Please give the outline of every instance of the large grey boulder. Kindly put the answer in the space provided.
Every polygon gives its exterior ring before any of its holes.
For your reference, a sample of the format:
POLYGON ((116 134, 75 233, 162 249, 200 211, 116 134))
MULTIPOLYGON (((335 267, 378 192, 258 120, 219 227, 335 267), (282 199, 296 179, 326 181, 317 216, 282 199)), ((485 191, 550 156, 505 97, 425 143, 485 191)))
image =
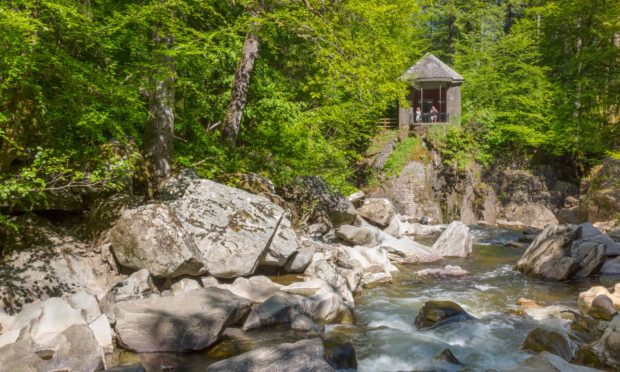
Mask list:
POLYGON ((287 371, 291 372, 314 371, 335 371, 336 369, 329 364, 325 358, 326 354, 326 350, 321 339, 316 338, 314 339, 304 340, 293 343, 289 343, 257 349, 213 364, 207 368, 207 371, 212 372, 220 371, 225 372, 233 371, 264 372, 287 371))
POLYGON ((188 351, 204 349, 218 340, 221 334, 227 326, 237 323, 250 309, 251 302, 235 295, 226 290, 211 287, 189 291, 177 296, 161 297, 156 295, 143 299, 124 301, 115 306, 116 323, 115 328, 119 343, 125 348, 139 352, 188 351))
POLYGON ((0 371, 4 372, 23 371, 92 371, 104 369, 104 350, 99 344, 91 329, 85 325, 73 325, 44 343, 36 343, 28 336, 15 343, 0 347, 0 371))
POLYGON ((459 221, 453 221, 440 236, 431 248, 433 251, 444 257, 467 257, 472 251, 473 237, 466 225, 459 221))
POLYGON ((284 265, 297 248, 296 237, 284 214, 284 210, 266 198, 204 179, 181 175, 167 180, 162 187, 162 202, 126 210, 109 233, 114 254, 121 265, 136 269, 146 268, 156 277, 175 277, 183 275, 202 275, 207 273, 218 278, 233 278, 252 274, 259 264, 284 265))
POLYGON ((384 228, 388 226, 396 214, 395 209, 391 202, 387 199, 383 198, 367 198, 358 210, 359 215, 369 222, 379 227, 384 228))
POLYGON ((173 277, 185 275, 198 275, 208 273, 205 264, 200 259, 200 251, 179 217, 176 210, 169 205, 161 204, 155 204, 142 206, 125 212, 109 233, 115 257, 122 266, 134 269, 146 269, 154 275, 162 277, 173 277))
POLYGON ((56 297, 43 301, 37 301, 28 305, 19 313, 3 328, 3 332, 0 336, 0 346, 8 345, 26 337, 38 344, 44 344, 55 338, 67 329, 75 325, 83 325, 90 327, 100 347, 110 352, 112 348, 112 332, 107 318, 101 313, 95 297, 81 291, 67 299, 56 297))
POLYGON ((516 264, 516 269, 527 275, 548 278, 556 280, 564 280, 574 277, 587 277, 597 274, 604 263, 607 256, 614 254, 617 248, 617 244, 607 236, 589 224, 580 225, 548 225, 531 244, 516 264))

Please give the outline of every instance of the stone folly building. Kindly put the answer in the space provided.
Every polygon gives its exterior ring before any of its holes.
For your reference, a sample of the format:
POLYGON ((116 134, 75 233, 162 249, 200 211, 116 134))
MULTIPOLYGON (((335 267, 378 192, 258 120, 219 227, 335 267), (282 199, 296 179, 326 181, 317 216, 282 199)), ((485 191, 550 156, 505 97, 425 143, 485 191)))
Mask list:
POLYGON ((464 80, 462 76, 429 52, 401 76, 401 80, 406 81, 409 85, 410 92, 407 97, 411 107, 399 107, 399 128, 431 122, 431 110, 434 105, 438 112, 437 123, 460 123, 461 111, 461 98, 460 87, 464 80), (419 106, 422 115, 416 115, 416 110, 419 106))

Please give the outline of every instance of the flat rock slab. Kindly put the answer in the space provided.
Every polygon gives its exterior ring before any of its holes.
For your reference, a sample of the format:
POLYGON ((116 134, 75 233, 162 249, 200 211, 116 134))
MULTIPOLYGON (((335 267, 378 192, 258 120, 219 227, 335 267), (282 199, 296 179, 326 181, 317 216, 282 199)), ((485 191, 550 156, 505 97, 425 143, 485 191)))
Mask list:
POLYGON ((212 287, 193 290, 177 296, 164 297, 154 296, 144 299, 125 301, 118 304, 115 308, 115 314, 117 321, 115 327, 119 342, 125 348, 139 352, 185 351, 202 350, 217 341, 226 327, 239 321, 250 309, 251 302, 235 295, 226 290, 212 287))
POLYGON ((289 372, 314 371, 336 371, 326 360, 325 357, 326 351, 320 338, 304 340, 293 343, 287 343, 271 347, 260 348, 213 364, 206 369, 211 372, 223 371, 222 372, 238 371, 255 372, 268 372, 285 371, 289 372))

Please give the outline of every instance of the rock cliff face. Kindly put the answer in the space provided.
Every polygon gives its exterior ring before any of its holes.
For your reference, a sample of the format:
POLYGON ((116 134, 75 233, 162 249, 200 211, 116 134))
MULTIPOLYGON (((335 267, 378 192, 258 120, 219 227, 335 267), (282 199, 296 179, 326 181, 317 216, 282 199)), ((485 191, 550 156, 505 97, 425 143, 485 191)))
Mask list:
POLYGON ((581 212, 589 222, 615 220, 620 219, 620 160, 611 158, 608 158, 603 161, 602 165, 594 169, 589 180, 582 182, 581 188, 584 195, 581 202, 581 212))
POLYGON ((480 165, 474 165, 464 170, 456 170, 443 164, 439 154, 428 148, 428 156, 424 156, 428 161, 412 161, 403 168, 399 176, 387 180, 380 189, 370 193, 369 197, 386 197, 393 202, 399 214, 409 216, 412 220, 436 223, 445 223, 455 220, 459 220, 467 224, 483 223, 542 228, 548 224, 558 224, 557 215, 564 215, 572 218, 571 222, 580 222, 579 217, 566 208, 571 206, 571 198, 577 200, 578 186, 559 180, 552 168, 544 167, 534 170, 518 170, 508 169, 484 171, 480 165))

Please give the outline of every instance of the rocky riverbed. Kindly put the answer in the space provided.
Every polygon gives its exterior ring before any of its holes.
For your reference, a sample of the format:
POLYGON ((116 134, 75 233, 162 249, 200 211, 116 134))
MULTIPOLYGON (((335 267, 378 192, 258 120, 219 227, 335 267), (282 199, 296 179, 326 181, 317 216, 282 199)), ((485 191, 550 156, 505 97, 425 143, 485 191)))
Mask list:
POLYGON ((146 204, 130 198, 110 198, 71 228, 42 220, 30 221, 31 230, 12 240, 16 251, 3 262, 0 313, 0 371, 102 370, 317 370, 448 370, 492 368, 524 370, 542 365, 579 369, 569 361, 601 368, 617 368, 617 293, 612 290, 620 244, 591 225, 553 225, 524 232, 467 226, 460 222, 437 226, 413 223, 398 215, 390 200, 356 195, 348 199, 330 191, 317 179, 308 178, 295 192, 299 200, 311 201, 302 229, 293 228, 295 214, 277 196, 250 193, 183 172, 164 183, 159 198, 146 204))

